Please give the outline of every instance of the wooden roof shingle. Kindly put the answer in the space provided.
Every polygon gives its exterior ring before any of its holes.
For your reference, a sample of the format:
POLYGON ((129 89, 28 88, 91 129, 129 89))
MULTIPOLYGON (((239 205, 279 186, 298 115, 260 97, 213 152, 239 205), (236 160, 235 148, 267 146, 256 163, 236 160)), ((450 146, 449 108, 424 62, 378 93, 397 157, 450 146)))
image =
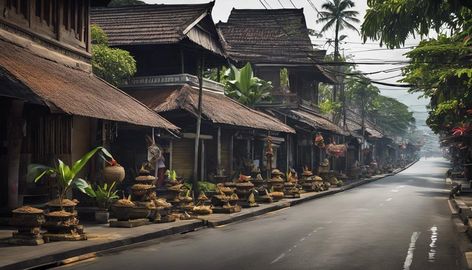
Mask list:
POLYGON ((107 34, 110 46, 173 44, 177 43, 187 38, 191 41, 203 47, 208 47, 208 42, 201 44, 200 36, 205 36, 204 39, 208 40, 212 40, 215 44, 210 45, 208 49, 222 56, 223 52, 215 28, 213 32, 200 30, 194 26, 198 24, 204 18, 211 15, 214 2, 202 4, 184 4, 176 5, 160 4, 138 5, 118 7, 94 8, 90 12, 91 23, 99 25, 107 34), (195 38, 191 31, 193 29, 199 32, 199 37, 195 38))
POLYGON ((228 19, 227 23, 218 23, 217 27, 225 49, 229 56, 238 61, 245 61, 253 63, 283 63, 312 64, 316 61, 322 61, 327 51, 314 49, 310 39, 303 12, 303 9, 275 9, 271 10, 261 9, 233 9, 228 19))

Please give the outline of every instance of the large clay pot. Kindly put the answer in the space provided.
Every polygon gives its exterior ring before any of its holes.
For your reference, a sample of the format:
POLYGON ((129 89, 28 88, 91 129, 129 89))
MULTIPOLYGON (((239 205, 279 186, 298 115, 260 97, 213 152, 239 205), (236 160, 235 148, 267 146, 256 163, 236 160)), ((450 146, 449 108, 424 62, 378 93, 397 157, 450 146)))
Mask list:
POLYGON ((102 172, 104 180, 106 183, 111 184, 114 182, 122 182, 125 177, 125 171, 123 167, 119 165, 114 165, 116 166, 106 166, 103 170, 102 172))

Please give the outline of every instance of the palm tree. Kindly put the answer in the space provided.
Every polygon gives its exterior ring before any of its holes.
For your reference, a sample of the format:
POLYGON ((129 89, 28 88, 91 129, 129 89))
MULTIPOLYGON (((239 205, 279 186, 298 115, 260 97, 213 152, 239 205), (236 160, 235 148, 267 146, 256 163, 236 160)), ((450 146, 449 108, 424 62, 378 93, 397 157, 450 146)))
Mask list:
POLYGON ((318 17, 317 23, 325 23, 320 33, 323 33, 330 29, 334 27, 335 31, 335 38, 334 42, 335 46, 335 54, 334 52, 335 61, 338 60, 339 54, 339 42, 340 40, 339 33, 346 28, 353 30, 359 33, 358 29, 351 23, 358 23, 361 21, 355 17, 359 14, 357 11, 350 9, 355 6, 354 2, 350 0, 327 0, 322 6, 322 11, 318 12, 318 17))
MULTIPOLYGON (((355 5, 353 1, 349 0, 327 0, 322 6, 322 11, 318 12, 318 17, 317 23, 325 23, 320 33, 322 33, 334 27, 335 31, 335 36, 334 43, 335 47, 334 56, 334 61, 339 61, 339 41, 347 37, 345 36, 339 36, 339 33, 346 28, 359 32, 355 26, 350 23, 358 23, 361 21, 355 17, 360 13, 352 9, 355 5)), ((345 102, 344 85, 342 84, 343 76, 338 76, 340 83, 340 92, 343 105, 342 109, 343 121, 343 126, 346 127, 346 106, 345 102)), ((335 85, 333 92, 333 101, 336 101, 338 85, 335 85)), ((342 67, 339 65, 338 71, 342 74, 342 67)), ((336 117, 333 114, 333 121, 336 117)))

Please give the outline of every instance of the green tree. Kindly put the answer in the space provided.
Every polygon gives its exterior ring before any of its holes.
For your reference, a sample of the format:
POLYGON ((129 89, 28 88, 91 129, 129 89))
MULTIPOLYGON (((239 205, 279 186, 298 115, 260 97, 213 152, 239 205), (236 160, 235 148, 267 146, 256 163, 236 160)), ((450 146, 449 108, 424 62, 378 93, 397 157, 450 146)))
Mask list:
POLYGON ((374 99, 373 104, 374 110, 371 110, 368 114, 369 118, 374 120, 375 122, 381 129, 389 134, 397 136, 406 136, 410 131, 414 130, 415 118, 413 117, 413 113, 409 111, 408 106, 391 97, 387 97, 382 95, 379 95, 374 99))
POLYGON ((322 4, 322 11, 319 12, 317 23, 323 23, 324 25, 321 31, 323 33, 330 29, 334 28, 335 32, 335 39, 334 41, 335 51, 334 53, 336 61, 339 56, 339 48, 340 32, 346 28, 353 30, 358 32, 357 28, 351 23, 359 23, 360 21, 356 17, 358 14, 358 12, 352 9, 355 5, 353 1, 349 0, 329 0, 322 4))
POLYGON ((136 62, 130 53, 125 50, 114 48, 110 48, 108 45, 108 39, 105 32, 97 25, 91 25, 92 47, 92 66, 94 74, 95 74, 103 79, 116 86, 124 82, 135 74, 137 70, 136 66, 136 62))
POLYGON ((367 0, 368 7, 361 30, 365 42, 368 39, 376 40, 390 48, 400 47, 404 45, 405 41, 408 37, 413 37, 417 34, 423 36, 428 35, 432 29, 439 33, 443 29, 448 29, 453 33, 461 29, 465 23, 471 16, 472 1, 468 0, 367 0))
POLYGON ((472 52, 472 42, 471 38, 472 30, 472 21, 467 24, 467 30, 457 33, 451 37, 447 37, 442 35, 437 38, 421 42, 418 47, 406 54, 410 59, 410 63, 403 71, 404 77, 403 81, 412 84, 411 92, 418 92, 431 100, 428 107, 429 111, 429 116, 426 123, 437 133, 444 131, 451 133, 453 128, 461 126, 472 121, 470 113, 472 106, 472 64, 469 59, 472 52))
POLYGON ((137 0, 113 0, 107 5, 110 7, 126 6, 133 5, 143 5, 147 4, 143 1, 137 0))
POLYGON ((230 97, 244 104, 249 106, 253 106, 260 102, 264 100, 270 99, 270 94, 273 87, 272 86, 271 82, 263 80, 257 77, 255 77, 250 63, 248 63, 240 69, 239 69, 231 65, 230 69, 228 69, 225 75, 227 79, 225 86, 225 94, 230 97))

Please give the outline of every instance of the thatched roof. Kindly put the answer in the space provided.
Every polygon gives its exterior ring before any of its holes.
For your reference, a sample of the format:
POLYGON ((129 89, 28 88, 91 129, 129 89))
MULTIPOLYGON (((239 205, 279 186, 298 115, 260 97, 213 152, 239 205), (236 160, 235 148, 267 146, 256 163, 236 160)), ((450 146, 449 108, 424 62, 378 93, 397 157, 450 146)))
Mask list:
POLYGON ((215 27, 211 18, 211 13, 214 2, 203 4, 167 5, 169 4, 139 5, 118 7, 98 8, 92 9, 90 14, 91 18, 91 23, 99 25, 108 35, 110 46, 143 45, 170 44, 176 44, 186 39, 222 56, 223 52, 215 27))
POLYGON ((343 129, 332 122, 328 119, 314 112, 305 110, 298 109, 296 110, 289 110, 287 116, 291 118, 306 124, 316 129, 320 129, 331 132, 341 135, 346 135, 346 133, 343 129))
MULTIPOLYGON (((292 128, 282 123, 275 118, 266 114, 247 107, 222 94, 204 90, 202 108, 202 113, 204 118, 216 124, 222 124, 273 131, 279 132, 296 133, 292 128)), ((154 87, 150 89, 130 91, 129 93, 157 112, 167 112, 177 110, 184 110, 192 114, 197 115, 198 101, 198 90, 186 84, 183 85, 154 87)))
POLYGON ((8 84, 0 84, 0 95, 24 99, 31 101, 44 103, 53 108, 63 111, 64 113, 147 126, 165 128, 173 131, 178 128, 127 94, 90 73, 80 70, 40 57, 26 49, 0 39, 0 80, 8 84), (10 89, 9 84, 15 91, 10 89))

